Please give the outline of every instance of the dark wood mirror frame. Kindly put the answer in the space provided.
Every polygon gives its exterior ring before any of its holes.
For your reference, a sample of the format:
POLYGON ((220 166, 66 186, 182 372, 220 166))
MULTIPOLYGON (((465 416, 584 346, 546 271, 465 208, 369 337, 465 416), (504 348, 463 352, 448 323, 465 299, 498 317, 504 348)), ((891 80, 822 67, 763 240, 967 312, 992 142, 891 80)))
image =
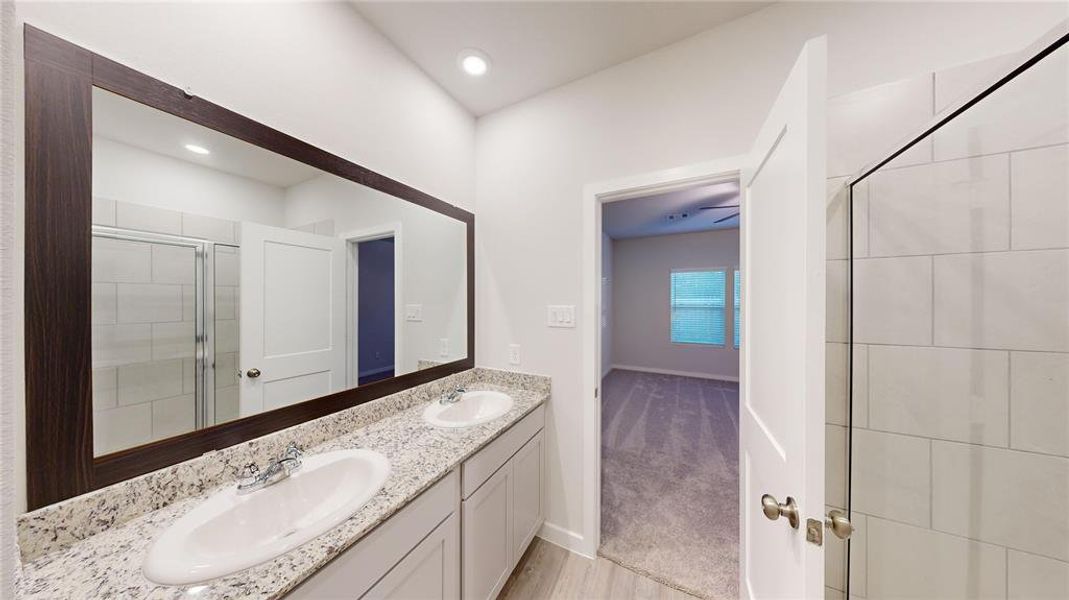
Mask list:
POLYGON ((474 309, 474 215, 422 192, 33 27, 25 25, 25 339, 27 492, 29 509, 37 508, 347 408, 474 367, 475 352, 474 309), (94 458, 92 425, 91 318, 92 87, 98 87, 461 221, 466 227, 467 319, 467 358, 100 457, 94 458))

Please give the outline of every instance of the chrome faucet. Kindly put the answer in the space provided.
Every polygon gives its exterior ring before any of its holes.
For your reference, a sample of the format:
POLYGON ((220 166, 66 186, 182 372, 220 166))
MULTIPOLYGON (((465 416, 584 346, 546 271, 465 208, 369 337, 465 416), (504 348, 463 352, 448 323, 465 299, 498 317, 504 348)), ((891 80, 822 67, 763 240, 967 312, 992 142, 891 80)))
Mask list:
POLYGON ((462 387, 457 387, 456 389, 448 393, 443 395, 440 400, 440 403, 444 405, 449 404, 453 404, 459 401, 461 397, 467 390, 462 387))
POLYGON ((238 494, 246 494, 272 485, 287 478, 302 466, 303 452, 296 443, 291 442, 280 457, 272 462, 262 471, 253 463, 247 464, 243 469, 237 485, 238 494))

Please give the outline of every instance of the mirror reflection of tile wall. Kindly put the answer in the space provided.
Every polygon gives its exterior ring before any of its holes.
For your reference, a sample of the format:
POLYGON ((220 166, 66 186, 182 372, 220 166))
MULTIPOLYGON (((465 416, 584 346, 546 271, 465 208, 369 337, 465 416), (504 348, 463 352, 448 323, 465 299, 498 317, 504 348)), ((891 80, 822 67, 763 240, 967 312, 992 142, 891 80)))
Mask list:
POLYGON ((93 92, 93 155, 92 334, 95 455, 99 456, 292 404, 421 368, 467 357, 466 225, 462 222, 96 88, 93 92))

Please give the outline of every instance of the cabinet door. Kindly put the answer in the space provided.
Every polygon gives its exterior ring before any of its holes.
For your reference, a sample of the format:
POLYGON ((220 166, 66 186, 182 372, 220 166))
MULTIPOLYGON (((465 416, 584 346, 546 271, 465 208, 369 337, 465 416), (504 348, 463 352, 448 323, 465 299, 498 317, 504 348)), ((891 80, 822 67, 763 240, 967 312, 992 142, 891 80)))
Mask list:
POLYGON ((463 596, 465 600, 491 600, 495 598, 507 580, 513 565, 512 548, 512 478, 509 464, 505 464, 462 504, 463 532, 462 536, 463 554, 463 596))
POLYGON ((459 519, 455 512, 442 523, 383 577, 363 598, 367 600, 455 600, 459 598, 459 519))
POLYGON ((511 460, 513 493, 513 564, 518 562, 529 544, 540 528, 544 519, 544 501, 543 497, 544 481, 544 451, 543 432, 540 431, 519 450, 511 460))

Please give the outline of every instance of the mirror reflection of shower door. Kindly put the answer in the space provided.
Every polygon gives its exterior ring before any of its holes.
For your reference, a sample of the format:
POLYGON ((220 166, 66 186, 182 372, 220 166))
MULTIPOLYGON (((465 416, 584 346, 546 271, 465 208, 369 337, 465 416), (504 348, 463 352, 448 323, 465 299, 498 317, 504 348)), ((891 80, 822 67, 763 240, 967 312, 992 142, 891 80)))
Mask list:
POLYGON ((211 244, 198 240, 95 225, 92 236, 92 352, 94 416, 94 454, 100 456, 202 428, 214 422, 212 375, 212 339, 207 333, 215 300, 207 294, 212 273, 209 249, 211 244))

